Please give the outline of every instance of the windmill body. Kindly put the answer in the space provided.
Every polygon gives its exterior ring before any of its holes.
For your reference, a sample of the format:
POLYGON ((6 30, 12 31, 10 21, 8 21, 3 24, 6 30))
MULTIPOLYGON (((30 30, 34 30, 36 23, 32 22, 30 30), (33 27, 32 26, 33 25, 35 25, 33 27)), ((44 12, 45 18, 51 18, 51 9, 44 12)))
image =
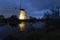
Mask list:
POLYGON ((27 19, 25 10, 24 9, 20 9, 19 19, 22 20, 26 20, 27 19))

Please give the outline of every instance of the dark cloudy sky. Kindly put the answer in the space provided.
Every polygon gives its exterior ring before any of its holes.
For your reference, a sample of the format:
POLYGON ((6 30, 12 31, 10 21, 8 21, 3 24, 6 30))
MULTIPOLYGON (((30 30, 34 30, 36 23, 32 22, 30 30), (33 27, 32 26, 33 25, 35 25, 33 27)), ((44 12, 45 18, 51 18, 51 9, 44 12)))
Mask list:
MULTIPOLYGON (((20 3, 20 0, 0 0, 0 14, 2 14, 6 17, 11 16, 13 14, 19 15, 19 10, 15 9, 15 7, 18 8, 20 8, 20 4, 21 4, 21 9, 22 8, 24 8, 26 11, 28 16, 33 16, 38 17, 38 18, 43 16, 44 14, 44 12, 47 12, 45 11, 52 7, 54 6, 54 7, 58 5, 60 5, 60 0, 21 0, 21 3, 20 3)), ((49 12, 50 12, 50 11, 49 10, 49 12)))

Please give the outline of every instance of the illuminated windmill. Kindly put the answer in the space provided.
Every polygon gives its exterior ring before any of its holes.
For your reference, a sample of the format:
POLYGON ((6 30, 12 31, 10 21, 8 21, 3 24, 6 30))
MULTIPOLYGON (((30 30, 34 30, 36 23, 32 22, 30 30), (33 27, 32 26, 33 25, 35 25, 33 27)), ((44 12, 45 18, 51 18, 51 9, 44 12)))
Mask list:
POLYGON ((22 2, 21 4, 22 0, 20 0, 20 10, 19 19, 22 20, 26 20, 27 19, 25 9, 21 9, 22 4, 21 6, 22 2))
MULTIPOLYGON (((20 5, 20 9, 19 8, 15 8, 20 10, 19 17, 19 20, 26 20, 27 18, 25 9, 22 9, 21 7, 21 3, 20 5)), ((25 22, 21 22, 19 25, 19 29, 20 31, 24 31, 25 29, 26 22, 25 24, 25 22)), ((21 2, 21 0, 20 0, 20 4, 21 2)))
MULTIPOLYGON (((22 20, 26 20, 27 19, 25 10, 24 9, 20 9, 19 19, 22 20)), ((25 22, 21 22, 19 25, 20 31, 24 31, 25 29, 26 22, 25 24, 25 22)))
POLYGON ((24 9, 20 9, 19 19, 22 20, 26 20, 27 19, 25 10, 24 9))
POLYGON ((15 8, 15 9, 19 9, 20 11, 19 16, 19 20, 26 20, 27 18, 25 9, 22 9, 21 6, 21 1, 23 0, 20 0, 20 10, 19 8, 15 8))

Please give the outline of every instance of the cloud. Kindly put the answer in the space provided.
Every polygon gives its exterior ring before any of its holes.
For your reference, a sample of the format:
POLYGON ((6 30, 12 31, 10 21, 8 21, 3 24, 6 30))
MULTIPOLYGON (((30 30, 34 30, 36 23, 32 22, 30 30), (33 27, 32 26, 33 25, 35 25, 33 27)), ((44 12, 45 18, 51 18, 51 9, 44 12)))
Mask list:
POLYGON ((56 6, 59 5, 60 1, 59 0, 22 0, 22 3, 23 5, 21 6, 27 10, 27 15, 29 15, 29 16, 35 16, 35 17, 39 18, 39 17, 43 17, 45 11, 47 11, 47 9, 48 9, 54 6, 56 6), (41 11, 41 10, 43 10, 41 11), (59 2, 58 1, 59 1, 59 2), (46 9, 46 10, 45 9, 46 9), (44 10, 45 10, 45 11, 44 10))
POLYGON ((20 6, 20 0, 0 0, 0 14, 6 15, 5 16, 5 17, 13 15, 11 14, 16 14, 17 16, 18 11, 15 10, 15 7, 19 8, 20 6))
POLYGON ((27 13, 26 13, 28 16, 33 15, 31 16, 35 16, 39 17, 37 16, 41 17, 41 14, 43 16, 44 15, 44 11, 43 10, 46 9, 51 8, 49 7, 60 5, 60 0, 0 0, 0 14, 2 14, 6 16, 7 18, 7 16, 11 16, 13 14, 19 15, 19 11, 15 9, 15 7, 20 8, 20 7, 23 8, 25 9, 27 13), (41 12, 42 9, 42 13, 41 12), (20 3, 20 1, 21 1, 21 2, 20 3), (20 5, 21 5, 22 6, 20 6, 20 5), (39 14, 40 14, 40 15, 39 16, 39 14))
POLYGON ((33 6, 39 10, 49 8, 53 6, 57 6, 59 4, 60 4, 60 1, 58 0, 31 0, 32 5, 35 5, 33 6), (57 3, 58 3, 58 4, 57 4, 57 3))

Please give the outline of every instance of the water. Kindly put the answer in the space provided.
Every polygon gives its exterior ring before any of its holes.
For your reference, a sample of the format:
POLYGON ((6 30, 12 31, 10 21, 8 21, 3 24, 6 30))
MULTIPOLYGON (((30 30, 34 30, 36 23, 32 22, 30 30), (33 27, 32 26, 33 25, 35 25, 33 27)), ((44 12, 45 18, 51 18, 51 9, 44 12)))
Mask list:
MULTIPOLYGON (((55 26, 57 25, 53 26, 51 23, 51 25, 47 23, 43 22, 44 23, 40 22, 21 22, 17 24, 13 23, 15 24, 11 23, 13 24, 6 23, 5 25, 1 25, 0 28, 0 40, 33 40, 31 39, 35 40, 39 40, 37 39, 42 40, 50 40, 48 39, 53 40, 54 40, 54 39, 56 36, 56 32, 57 30, 55 26), (47 29, 47 30, 46 31, 46 29, 47 29), (56 30, 55 31, 55 29, 56 29, 56 30)), ((59 28, 58 25, 57 27, 59 28)))
POLYGON ((45 23, 38 22, 34 23, 22 22, 14 26, 12 25, 14 24, 10 25, 8 24, 0 26, 0 39, 3 39, 9 35, 16 36, 14 37, 19 37, 19 36, 21 33, 21 31, 25 31, 30 30, 33 28, 36 29, 40 28, 41 30, 45 25, 45 23))

